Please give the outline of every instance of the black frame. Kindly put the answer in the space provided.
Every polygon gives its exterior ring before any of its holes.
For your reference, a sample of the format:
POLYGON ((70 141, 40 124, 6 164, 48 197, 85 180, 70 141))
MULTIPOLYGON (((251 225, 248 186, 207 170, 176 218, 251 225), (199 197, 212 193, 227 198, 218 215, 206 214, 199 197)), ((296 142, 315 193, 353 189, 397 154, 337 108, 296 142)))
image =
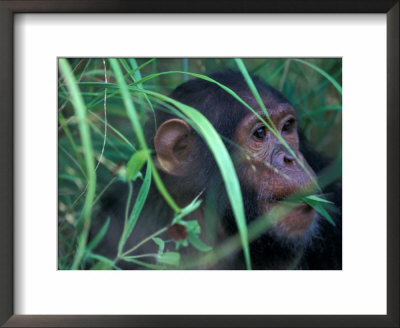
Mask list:
POLYGON ((0 159, 0 323, 6 327, 147 327, 160 326, 182 327, 221 326, 272 327, 399 327, 399 153, 399 52, 399 0, 249 0, 208 0, 196 1, 174 0, 97 0, 87 1, 65 0, 38 0, 34 1, 0 0, 0 61, 1 65, 0 84, 0 148, 2 153, 0 159), (276 315, 234 316, 181 316, 177 315, 163 316, 137 316, 39 315, 14 315, 13 302, 13 208, 14 204, 13 187, 13 155, 14 149, 13 136, 13 13, 385 13, 387 17, 387 244, 387 315, 344 316, 336 315, 302 315, 280 316, 276 315))

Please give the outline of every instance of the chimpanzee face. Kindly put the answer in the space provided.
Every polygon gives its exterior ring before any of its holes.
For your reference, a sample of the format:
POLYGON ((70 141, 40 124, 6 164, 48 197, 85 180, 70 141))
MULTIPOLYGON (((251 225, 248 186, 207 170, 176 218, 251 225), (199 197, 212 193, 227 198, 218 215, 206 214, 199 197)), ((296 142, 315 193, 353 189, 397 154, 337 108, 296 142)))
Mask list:
MULTIPOLYGON (((233 139, 241 150, 238 157, 238 172, 241 182, 257 196, 258 216, 267 213, 274 207, 295 194, 310 194, 316 189, 315 174, 302 155, 299 150, 299 139, 298 135, 296 113, 293 107, 287 103, 270 103, 268 109, 269 119, 262 110, 257 112, 258 116, 251 112, 240 121, 233 139), (261 118, 275 129, 275 134, 264 124, 261 118), (283 138, 287 146, 277 137, 278 133, 283 138)), ((303 202, 292 208, 273 228, 278 233, 293 238, 302 237, 309 229, 315 217, 315 211, 303 202)))

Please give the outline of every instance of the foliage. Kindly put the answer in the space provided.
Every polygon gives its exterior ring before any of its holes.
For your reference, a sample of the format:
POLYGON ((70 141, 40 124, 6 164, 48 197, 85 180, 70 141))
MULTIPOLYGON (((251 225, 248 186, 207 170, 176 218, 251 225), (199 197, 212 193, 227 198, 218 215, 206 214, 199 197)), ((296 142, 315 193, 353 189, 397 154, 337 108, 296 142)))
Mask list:
MULTIPOLYGON (((226 185, 239 230, 235 245, 244 249, 247 267, 251 268, 248 246, 248 239, 262 230, 246 227, 240 188, 233 164, 221 138, 206 118, 195 109, 173 100, 167 96, 176 86, 192 77, 208 79, 206 75, 213 72, 229 69, 240 70, 246 78, 256 100, 263 107, 248 73, 258 75, 289 98, 297 110, 300 127, 308 141, 319 151, 332 158, 337 158, 335 169, 319 180, 319 184, 331 181, 341 173, 341 59, 283 59, 279 58, 225 59, 220 58, 184 59, 115 58, 107 59, 94 58, 90 59, 59 59, 59 95, 58 100, 59 160, 58 164, 59 204, 58 234, 59 240, 58 269, 80 269, 90 267, 94 269, 117 269, 118 260, 134 263, 148 269, 184 268, 181 263, 181 250, 185 247, 193 247, 199 251, 199 264, 205 258, 226 256, 234 248, 232 243, 222 247, 218 253, 200 239, 201 231, 197 221, 187 220, 186 216, 197 209, 201 201, 197 199, 184 208, 179 208, 164 186, 153 161, 151 145, 146 144, 144 129, 147 124, 155 124, 155 111, 161 106, 187 121, 203 137, 215 158, 226 185), (99 199, 116 180, 128 181, 131 195, 133 182, 140 190, 133 204, 127 204, 124 229, 119 241, 117 258, 109 259, 93 252, 107 233, 109 226, 109 219, 89 243, 88 235, 93 215, 97 210, 99 199), (135 233, 135 226, 145 203, 152 182, 175 213, 170 225, 156 231, 130 250, 125 251, 124 246, 130 234, 135 233), (148 242, 158 245, 158 253, 131 255, 139 246, 148 242), (158 237, 167 230, 172 236, 185 237, 165 240, 158 237), (149 264, 140 260, 143 256, 155 258, 155 264, 149 264), (165 251, 165 243, 175 243, 175 251, 165 251)), ((329 220, 329 214, 326 209, 324 199, 317 196, 309 196, 305 201, 329 220)), ((225 86, 221 86, 239 100, 243 101, 225 86)), ((263 231, 269 227, 263 225, 263 231)))

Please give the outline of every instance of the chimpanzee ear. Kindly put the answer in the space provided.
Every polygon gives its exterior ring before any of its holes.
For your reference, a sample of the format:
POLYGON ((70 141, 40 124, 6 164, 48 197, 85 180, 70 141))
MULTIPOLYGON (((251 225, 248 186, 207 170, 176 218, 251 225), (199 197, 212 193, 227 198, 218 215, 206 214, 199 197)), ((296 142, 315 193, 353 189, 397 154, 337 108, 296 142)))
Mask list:
POLYGON ((183 120, 179 119, 170 119, 162 124, 157 131, 154 140, 155 149, 158 161, 162 169, 166 172, 173 175, 180 176, 186 175, 188 173, 188 169, 192 152, 193 140, 190 126, 183 120))

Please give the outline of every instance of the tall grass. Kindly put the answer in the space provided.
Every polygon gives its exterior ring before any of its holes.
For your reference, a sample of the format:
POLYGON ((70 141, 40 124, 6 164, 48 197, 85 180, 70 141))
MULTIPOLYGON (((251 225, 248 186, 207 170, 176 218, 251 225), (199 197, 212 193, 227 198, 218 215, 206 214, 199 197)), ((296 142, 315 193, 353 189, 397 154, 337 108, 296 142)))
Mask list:
POLYGON ((96 184, 96 177, 93 156, 92 143, 87 118, 87 111, 82 97, 71 69, 66 59, 60 59, 59 63, 60 69, 64 77, 71 96, 71 101, 74 107, 78 120, 80 134, 85 156, 86 171, 87 179, 87 191, 82 211, 83 223, 83 228, 79 236, 76 253, 72 264, 71 269, 76 269, 79 265, 82 259, 85 249, 89 232, 91 221, 92 206, 95 194, 96 184))
MULTIPOLYGON (((334 165, 326 170, 318 182, 326 185, 341 175, 341 59, 162 59, 134 58, 124 59, 111 58, 104 61, 100 59, 60 59, 59 104, 59 269, 118 269, 117 261, 131 262, 148 269, 189 268, 206 263, 215 263, 239 249, 243 248, 247 269, 252 268, 248 243, 271 225, 274 219, 260 221, 248 227, 246 223, 240 187, 233 164, 222 139, 204 116, 194 108, 180 103, 168 97, 170 91, 185 80, 196 77, 215 83, 253 112, 253 108, 229 88, 209 78, 205 74, 230 68, 241 70, 259 106, 268 113, 247 72, 258 74, 275 88, 280 88, 296 107, 302 131, 312 144, 328 156, 337 158, 334 165), (145 123, 155 122, 156 108, 161 107, 186 121, 202 136, 214 157, 221 173, 240 233, 235 238, 211 250, 201 239, 198 223, 186 219, 200 206, 201 200, 197 199, 184 208, 180 208, 165 187, 153 160, 151 145, 147 145, 144 133, 145 123), (151 184, 155 184, 159 193, 163 197, 175 214, 171 218, 171 224, 183 224, 190 233, 186 241, 199 251, 199 256, 182 264, 179 250, 173 252, 165 250, 165 240, 159 238, 168 226, 149 235, 131 249, 124 248, 131 233, 135 235, 135 228, 148 196, 151 184), (110 223, 108 219, 88 244, 88 235, 93 215, 97 211, 98 201, 116 180, 123 180, 129 185, 128 191, 131 195, 134 188, 139 188, 135 199, 128 198, 122 235, 119 240, 117 258, 106 258, 94 252, 95 248, 107 234, 110 223), (132 254, 142 243, 155 242, 160 250, 153 254, 132 254), (155 258, 157 264, 151 265, 143 261, 146 256, 155 258)), ((281 139, 267 115, 264 123, 281 139)))

